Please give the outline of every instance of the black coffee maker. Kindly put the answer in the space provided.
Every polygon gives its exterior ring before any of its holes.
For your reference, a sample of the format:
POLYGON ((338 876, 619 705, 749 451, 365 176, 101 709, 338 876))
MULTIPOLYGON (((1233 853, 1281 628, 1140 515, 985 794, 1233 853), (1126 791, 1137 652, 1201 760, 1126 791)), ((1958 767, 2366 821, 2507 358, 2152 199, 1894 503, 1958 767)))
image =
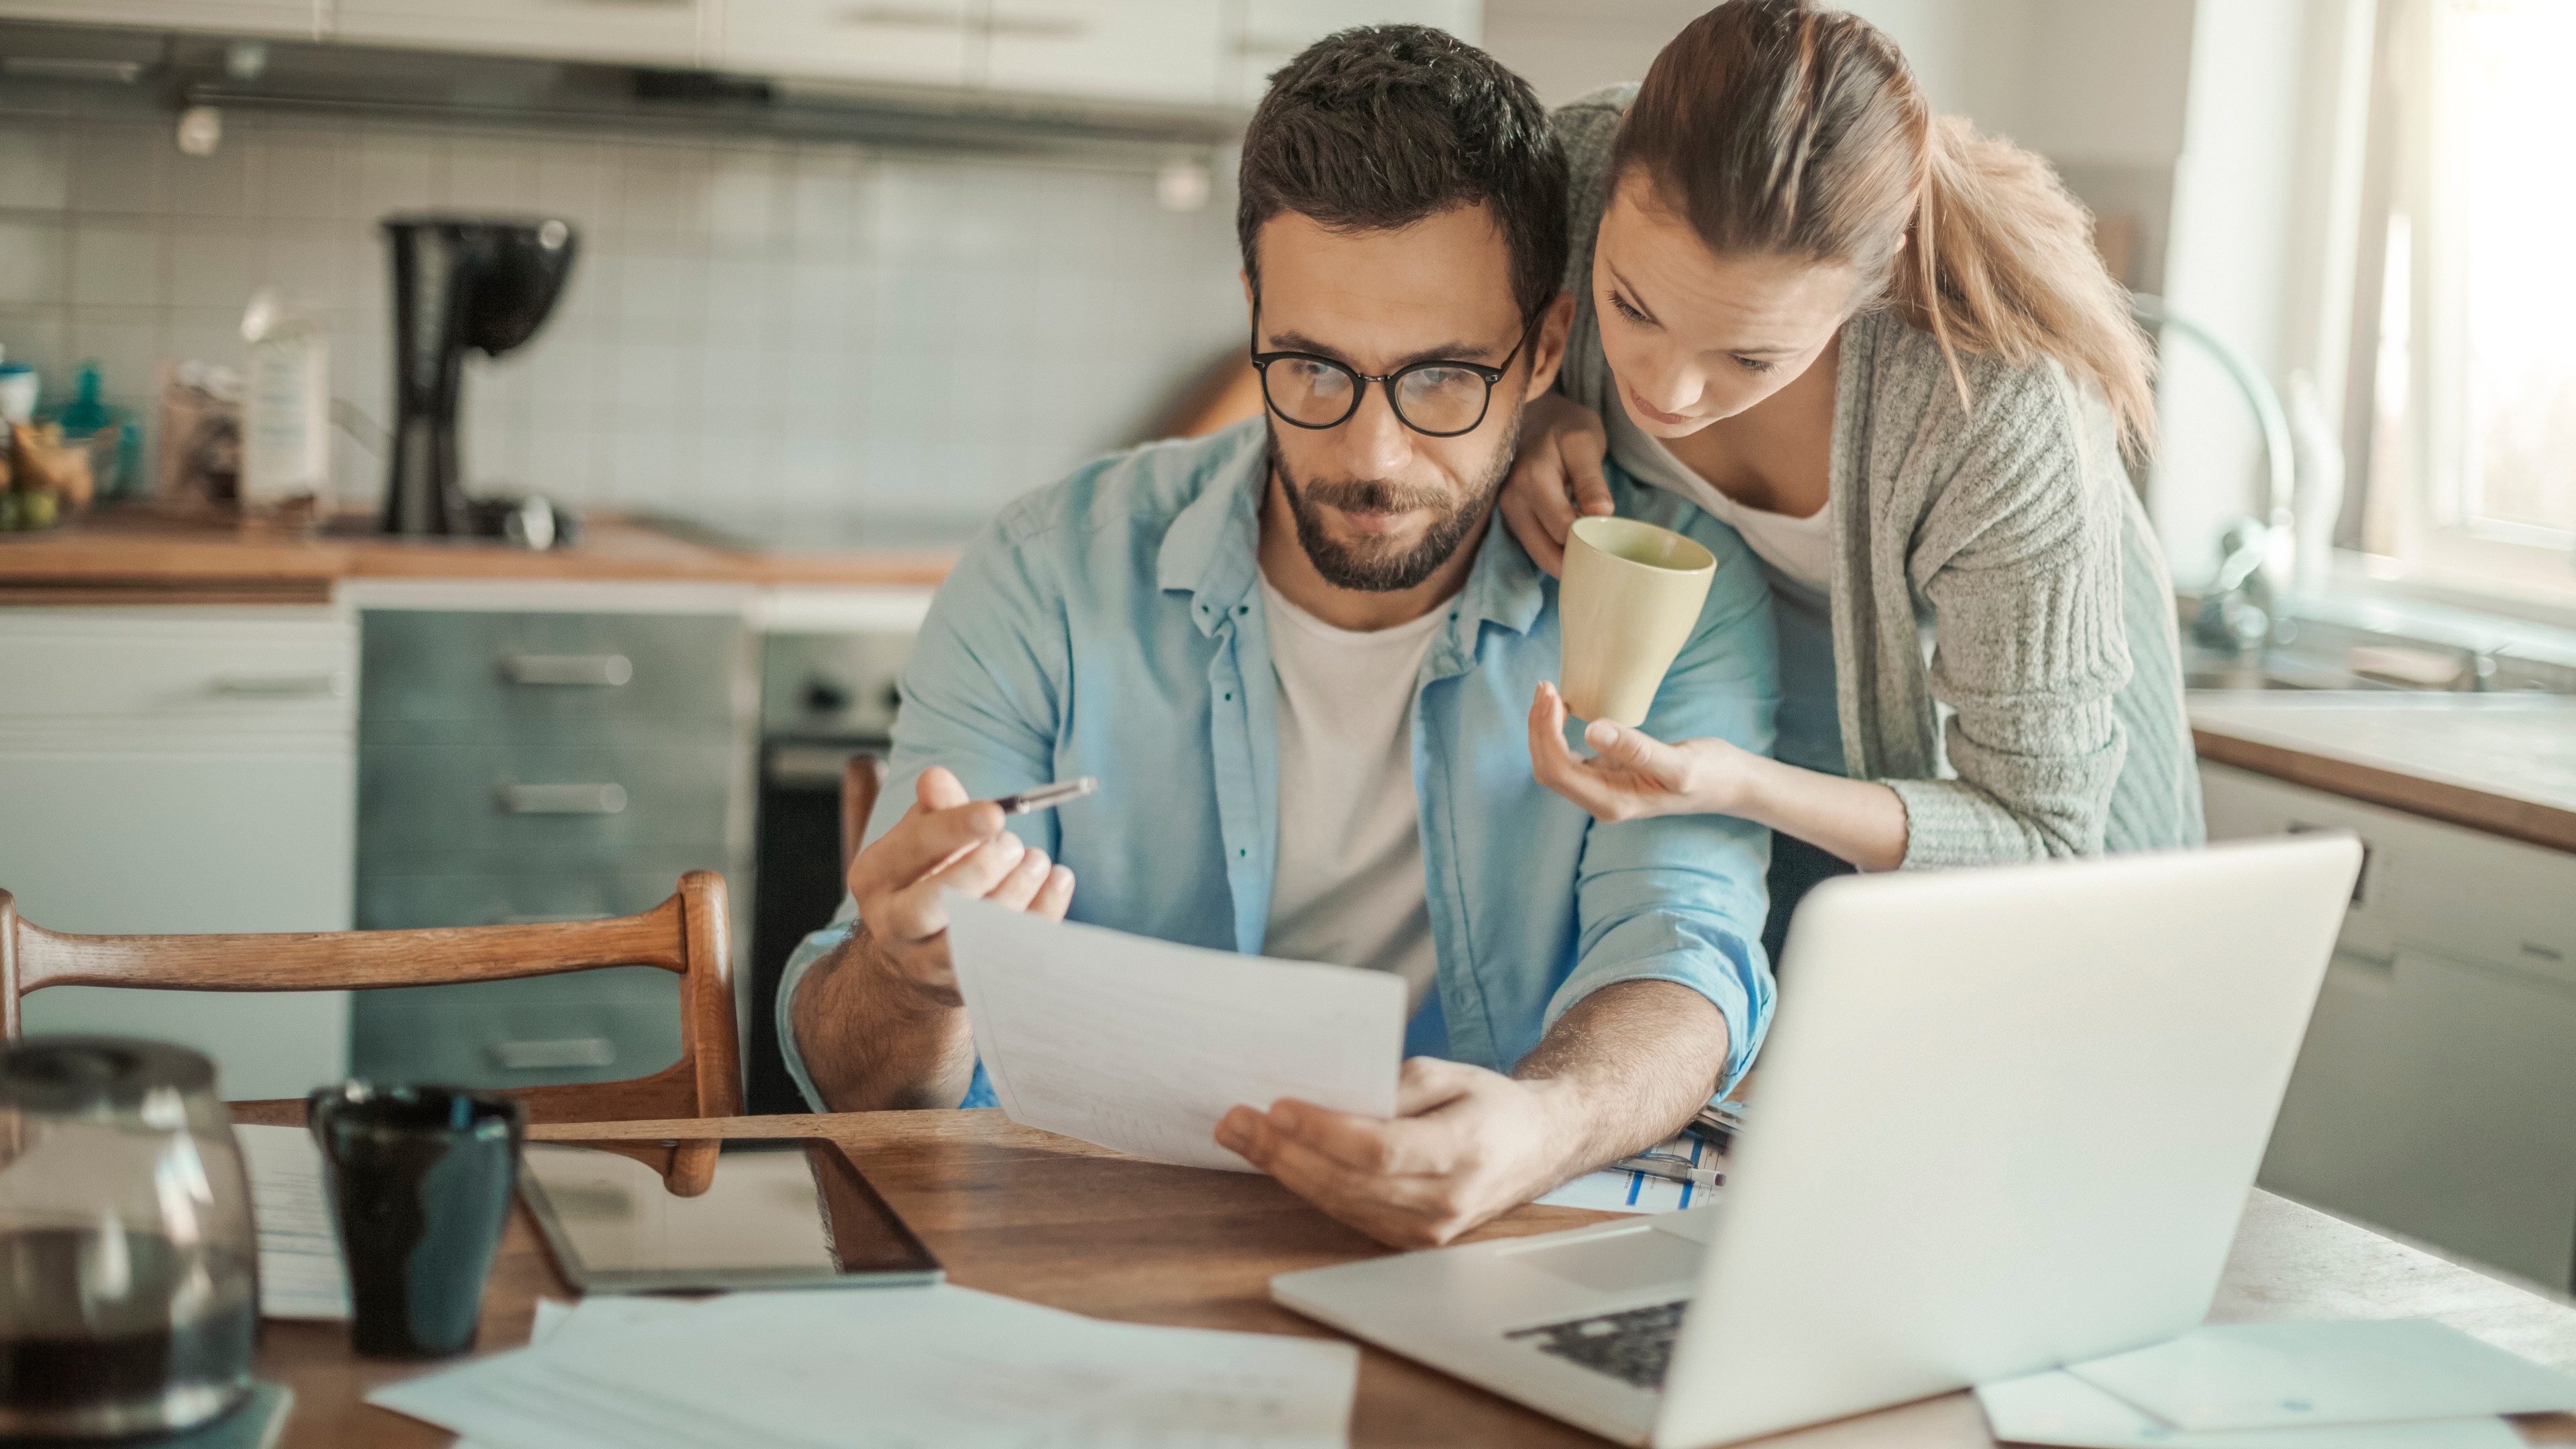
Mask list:
POLYGON ((381 532, 400 535, 499 536, 524 510, 519 501, 477 504, 462 491, 457 433, 464 355, 470 347, 497 358, 526 342, 539 329, 561 293, 578 246, 570 224, 553 218, 500 218, 421 213, 389 216, 381 224, 389 244, 394 313, 395 400, 381 532))

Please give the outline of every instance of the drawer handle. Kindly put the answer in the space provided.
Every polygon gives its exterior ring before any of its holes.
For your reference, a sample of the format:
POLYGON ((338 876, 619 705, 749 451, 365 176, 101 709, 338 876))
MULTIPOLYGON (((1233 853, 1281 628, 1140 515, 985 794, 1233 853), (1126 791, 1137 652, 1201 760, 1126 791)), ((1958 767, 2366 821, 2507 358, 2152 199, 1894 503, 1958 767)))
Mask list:
POLYGON ((516 814, 611 815, 621 813, 627 806, 628 794, 620 784, 520 784, 504 783, 498 787, 498 796, 505 811, 516 814))
POLYGON ((487 1045, 487 1054, 497 1067, 507 1070, 522 1071, 609 1066, 615 1059, 614 1045, 602 1036, 563 1039, 494 1042, 487 1045))
POLYGON ((348 681, 345 671, 332 670, 317 673, 290 675, 218 675, 212 682, 213 693, 227 697, 269 698, 341 697, 347 693, 348 681))
POLYGON ((964 31, 969 22, 962 11, 952 12, 923 5, 881 4, 864 4, 841 11, 836 18, 839 24, 851 27, 877 27, 928 30, 964 31))
POLYGON ((529 654, 505 656, 502 661, 502 673, 513 684, 535 686, 616 687, 629 683, 633 674, 631 661, 620 653, 589 655, 543 655, 529 654))

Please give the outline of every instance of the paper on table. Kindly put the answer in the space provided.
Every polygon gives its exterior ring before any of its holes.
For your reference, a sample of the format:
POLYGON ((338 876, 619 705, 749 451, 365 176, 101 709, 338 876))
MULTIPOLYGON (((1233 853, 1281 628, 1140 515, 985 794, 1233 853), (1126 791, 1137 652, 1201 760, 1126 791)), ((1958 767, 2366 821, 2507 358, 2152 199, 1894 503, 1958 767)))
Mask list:
POLYGON ((2427 1318, 2371 1321, 2233 1324, 2203 1327, 2151 1347, 2070 1365, 2066 1371, 2183 1430, 2385 1422, 2576 1409, 2576 1376, 2536 1364, 2427 1318))
MULTIPOLYGON (((1536 1199, 1539 1204, 1626 1213, 1648 1214, 1670 1212, 1717 1201, 1720 1189, 1709 1189, 1629 1170, 1602 1169, 1579 1177, 1536 1199)), ((1704 1141, 1685 1132, 1652 1150, 1681 1157, 1696 1165, 1723 1167, 1723 1159, 1704 1141)))
MULTIPOLYGON (((580 1336, 656 1321, 698 1306, 693 1300, 648 1297, 637 1295, 605 1295, 568 1304, 542 1298, 537 1302, 530 1338, 531 1345, 546 1343, 566 1331, 580 1336)), ((501 1445, 470 1439, 458 1439, 450 1449, 505 1449, 501 1445)))
POLYGON ((952 1286, 845 1293, 743 1293, 599 1332, 557 1331, 543 1345, 380 1389, 369 1400, 457 1431, 492 1449, 723 1449, 744 1443, 937 1449, 962 1443, 1007 1443, 1027 1449, 1117 1443, 1141 1448, 1318 1449, 1345 1444, 1358 1360, 1351 1345, 1311 1339, 1107 1323, 952 1286))
POLYGON ((350 1318, 349 1289, 324 1189, 319 1148, 305 1129, 280 1126, 243 1125, 233 1128, 245 1159, 257 1235, 261 1313, 268 1318, 344 1320, 350 1318))
POLYGON ((1167 943, 1085 925, 1062 924, 948 893, 950 955, 972 1021, 975 1044, 998 1099, 1012 1120, 1159 1161, 1244 1172, 1250 1165, 1212 1140, 1217 1119, 1237 1103, 1262 1107, 1291 1096, 1328 1108, 1383 1117, 1394 1116, 1407 1001, 1404 983, 1391 973, 1271 960, 1167 943))
POLYGON ((2180 1431, 2065 1371, 2055 1370, 1975 1388, 1995 1439, 2003 1443, 2068 1446, 2078 1449, 2520 1449, 2523 1440, 2504 1420, 2494 1417, 2430 1419, 2409 1422, 2198 1431, 2180 1431))

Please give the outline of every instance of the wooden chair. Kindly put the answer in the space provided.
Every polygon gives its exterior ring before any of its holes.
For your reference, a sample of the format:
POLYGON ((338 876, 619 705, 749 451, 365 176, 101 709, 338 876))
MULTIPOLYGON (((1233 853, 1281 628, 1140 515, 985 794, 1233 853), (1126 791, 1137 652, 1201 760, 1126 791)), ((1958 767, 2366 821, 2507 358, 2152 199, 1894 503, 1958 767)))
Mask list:
MULTIPOLYGON (((681 976, 682 1054, 677 1063, 653 1075, 620 1081, 511 1089, 537 1123, 736 1116, 743 1111, 725 883, 714 871, 692 871, 681 877, 675 894, 644 914, 603 920, 441 929, 222 935, 75 935, 46 931, 18 916, 10 893, 0 889, 0 1040, 16 1040, 22 1032, 21 998, 30 991, 67 985, 221 991, 356 989, 507 980, 613 966, 652 965, 681 976)), ((694 1196, 711 1184, 720 1143, 708 1140, 641 1145, 630 1154, 655 1166, 675 1195, 694 1196)))
POLYGON ((863 753, 852 756, 845 765, 841 795, 841 861, 845 875, 864 839, 864 831, 886 780, 886 763, 882 757, 863 753))

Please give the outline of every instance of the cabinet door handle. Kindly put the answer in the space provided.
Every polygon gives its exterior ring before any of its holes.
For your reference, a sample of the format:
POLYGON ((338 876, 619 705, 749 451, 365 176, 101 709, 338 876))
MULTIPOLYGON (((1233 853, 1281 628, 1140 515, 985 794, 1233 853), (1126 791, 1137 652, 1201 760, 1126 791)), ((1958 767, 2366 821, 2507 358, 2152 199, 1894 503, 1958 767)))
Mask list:
POLYGON ((577 655, 522 654, 505 656, 501 662, 503 675, 513 684, 539 686, 614 687, 626 685, 633 676, 631 661, 620 653, 577 655))
POLYGON ((609 1066, 615 1059, 614 1043, 601 1036, 562 1039, 498 1041, 487 1044, 486 1053, 495 1065, 505 1070, 524 1071, 609 1066))
POLYGON ((526 784, 504 783, 497 788, 503 810, 516 814, 612 815, 624 811, 628 794, 620 784, 526 784))
POLYGON ((852 27, 964 31, 968 23, 963 11, 950 11, 923 4, 879 4, 858 5, 839 12, 836 18, 839 24, 852 27))
POLYGON ((346 695, 348 682, 345 672, 333 670, 315 673, 286 675, 221 675, 212 680, 212 692, 226 697, 265 698, 338 697, 346 695))
POLYGON ((1086 37, 1090 28, 1074 16, 1014 15, 1003 13, 997 6, 987 17, 985 28, 991 36, 1025 40, 1071 41, 1086 37))

